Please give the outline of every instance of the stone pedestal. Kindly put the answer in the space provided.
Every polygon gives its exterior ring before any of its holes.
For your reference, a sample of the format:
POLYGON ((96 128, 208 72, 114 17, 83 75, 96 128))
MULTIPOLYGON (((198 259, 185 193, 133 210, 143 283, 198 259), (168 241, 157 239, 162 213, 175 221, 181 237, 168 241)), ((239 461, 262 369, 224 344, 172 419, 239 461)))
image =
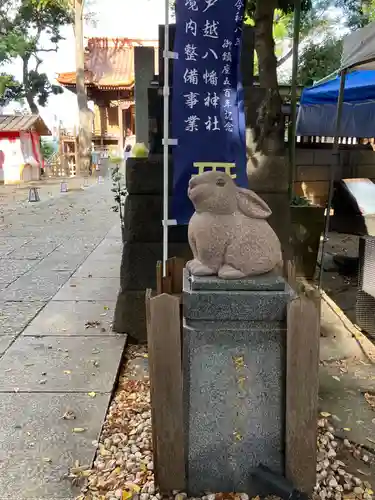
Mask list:
MULTIPOLYGON (((126 185, 128 193, 125 202, 123 238, 124 243, 122 257, 120 277, 120 291, 117 301, 113 326, 115 332, 128 334, 132 339, 141 342, 145 342, 147 338, 145 311, 145 290, 149 288, 156 289, 156 262, 163 259, 162 230, 163 204, 163 162, 161 156, 151 156, 147 158, 128 158, 126 166, 126 185)), ((189 260, 191 255, 187 234, 187 226, 176 226, 169 229, 169 247, 168 251, 170 257, 179 257, 189 260)), ((172 163, 169 170, 172 177, 172 163)))
POLYGON ((234 491, 257 495, 261 493, 251 477, 252 471, 261 463, 280 473, 284 473, 286 319, 287 304, 292 299, 292 291, 282 278, 272 273, 258 277, 241 280, 224 280, 214 277, 191 277, 185 269, 183 294, 184 308, 183 353, 184 383, 184 405, 186 433, 187 483, 189 495, 199 496, 205 491, 230 492, 234 491))
POLYGON ((152 47, 134 47, 134 61, 135 83, 135 101, 137 112, 135 116, 136 143, 144 143, 147 147, 149 142, 149 127, 148 104, 148 88, 154 76, 155 70, 154 66, 155 60, 155 49, 152 47))

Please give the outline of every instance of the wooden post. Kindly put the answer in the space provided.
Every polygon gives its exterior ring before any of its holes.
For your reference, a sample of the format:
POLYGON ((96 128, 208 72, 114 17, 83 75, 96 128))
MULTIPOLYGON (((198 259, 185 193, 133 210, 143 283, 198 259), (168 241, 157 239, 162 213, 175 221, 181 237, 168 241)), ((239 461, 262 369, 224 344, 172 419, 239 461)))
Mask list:
POLYGON ((149 363, 154 453, 154 468, 156 482, 162 494, 172 494, 172 490, 184 490, 185 486, 184 424, 183 419, 182 380, 179 298, 165 294, 150 298, 150 291, 146 295, 146 317, 148 341, 149 363))
POLYGON ((317 430, 319 371, 320 314, 316 303, 303 295, 292 301, 288 307, 287 322, 286 399, 286 449, 285 470, 286 476, 296 488, 311 495, 316 482, 317 436, 317 430))
POLYGON ((120 101, 118 101, 118 111, 119 131, 119 136, 118 147, 120 152, 123 152, 124 146, 124 126, 123 113, 123 109, 122 105, 120 101))

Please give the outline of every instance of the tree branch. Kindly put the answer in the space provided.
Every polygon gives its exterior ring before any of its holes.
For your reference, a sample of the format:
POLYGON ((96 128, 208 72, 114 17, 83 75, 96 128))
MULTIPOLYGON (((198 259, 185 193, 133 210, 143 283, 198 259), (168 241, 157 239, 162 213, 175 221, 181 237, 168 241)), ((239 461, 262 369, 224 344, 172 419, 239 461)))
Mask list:
POLYGON ((46 53, 51 52, 57 52, 57 47, 53 48, 47 49, 36 48, 36 51, 34 52, 42 52, 46 53))
POLYGON ((291 48, 286 54, 279 59, 278 59, 277 63, 277 67, 280 67, 282 65, 292 56, 293 52, 293 48, 291 48))

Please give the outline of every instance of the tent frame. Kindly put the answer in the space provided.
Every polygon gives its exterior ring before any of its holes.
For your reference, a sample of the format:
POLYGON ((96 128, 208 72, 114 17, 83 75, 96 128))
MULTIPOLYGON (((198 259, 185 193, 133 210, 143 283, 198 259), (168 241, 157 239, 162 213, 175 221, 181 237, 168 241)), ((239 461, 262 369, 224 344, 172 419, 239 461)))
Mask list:
POLYGON ((347 74, 347 69, 343 69, 340 74, 340 85, 337 104, 335 131, 334 140, 332 150, 332 158, 335 158, 337 162, 330 164, 329 188, 324 230, 321 255, 319 277, 319 289, 323 288, 322 287, 324 260, 324 254, 325 244, 328 240, 329 227, 331 212, 335 177, 336 179, 336 171, 340 166, 340 162, 339 143, 341 124, 342 113, 344 98, 346 76, 347 74))
MULTIPOLYGON (((336 166, 340 167, 339 144, 342 114, 344 99, 346 74, 350 71, 356 69, 361 70, 361 66, 374 62, 375 62, 375 57, 370 58, 357 62, 351 66, 347 67, 343 67, 339 70, 340 80, 340 88, 337 102, 337 106, 335 130, 334 140, 332 150, 332 157, 336 156, 336 166)), ((324 271, 324 254, 325 244, 328 240, 329 227, 331 214, 334 183, 336 175, 335 163, 332 162, 330 170, 329 189, 325 221, 325 226, 321 254, 319 277, 319 289, 321 291, 324 271)))

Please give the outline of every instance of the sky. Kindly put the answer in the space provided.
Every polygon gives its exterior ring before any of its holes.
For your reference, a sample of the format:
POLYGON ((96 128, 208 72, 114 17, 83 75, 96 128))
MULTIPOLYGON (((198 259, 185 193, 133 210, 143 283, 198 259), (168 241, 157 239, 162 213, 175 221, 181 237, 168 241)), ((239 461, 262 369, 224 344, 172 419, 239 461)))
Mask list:
MULTIPOLYGON (((90 10, 95 13, 96 26, 85 25, 84 36, 141 38, 146 39, 158 39, 158 25, 164 23, 165 0, 91 0, 90 5, 90 10)), ((75 51, 73 31, 72 26, 61 29, 61 34, 66 39, 60 42, 57 54, 52 52, 43 54, 43 63, 39 70, 46 72, 52 83, 55 80, 57 73, 75 71, 75 51)), ((62 95, 50 97, 48 103, 44 108, 40 107, 40 112, 47 125, 52 127, 55 114, 62 122, 64 127, 72 129, 78 122, 78 111, 75 94, 66 90, 62 95)), ((16 77, 21 78, 21 68, 19 62, 4 67, 4 70, 13 73, 16 77)), ((11 111, 13 107, 8 107, 5 112, 11 111)))

